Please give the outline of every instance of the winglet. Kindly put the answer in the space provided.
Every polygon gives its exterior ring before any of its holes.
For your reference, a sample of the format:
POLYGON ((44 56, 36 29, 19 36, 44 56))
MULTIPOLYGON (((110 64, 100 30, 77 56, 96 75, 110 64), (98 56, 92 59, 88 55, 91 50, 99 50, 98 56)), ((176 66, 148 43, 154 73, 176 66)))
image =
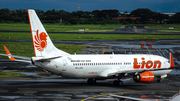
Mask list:
POLYGON ((172 53, 170 53, 170 68, 174 68, 175 67, 174 64, 172 53))
MULTIPOLYGON (((11 55, 11 54, 7 48, 6 46, 3 46, 7 54, 7 55, 11 55)), ((13 61, 16 60, 14 57, 10 56, 8 56, 9 59, 13 61)))

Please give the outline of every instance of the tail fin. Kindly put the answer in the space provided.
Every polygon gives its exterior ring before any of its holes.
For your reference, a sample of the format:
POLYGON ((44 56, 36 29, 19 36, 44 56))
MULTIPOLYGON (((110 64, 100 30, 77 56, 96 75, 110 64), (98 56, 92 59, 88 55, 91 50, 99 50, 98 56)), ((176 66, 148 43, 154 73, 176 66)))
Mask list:
POLYGON ((34 51, 34 53, 36 57, 43 56, 43 57, 45 56, 49 56, 64 55, 69 55, 69 54, 56 48, 52 42, 44 27, 38 17, 35 11, 35 10, 28 9, 27 11, 28 13, 30 27, 32 39, 34 51))

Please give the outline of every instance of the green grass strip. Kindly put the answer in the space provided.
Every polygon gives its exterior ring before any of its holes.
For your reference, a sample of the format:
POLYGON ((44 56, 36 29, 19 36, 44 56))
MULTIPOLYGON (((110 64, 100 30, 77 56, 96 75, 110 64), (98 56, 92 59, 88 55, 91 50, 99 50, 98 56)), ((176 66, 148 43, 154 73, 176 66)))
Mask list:
MULTIPOLYGON (((180 39, 180 35, 154 35, 157 34, 159 33, 154 33, 151 35, 146 35, 146 33, 143 35, 134 35, 136 34, 132 35, 131 33, 131 35, 125 34, 55 34, 49 33, 49 37, 50 35, 51 40, 56 41, 72 41, 74 40, 78 41, 85 40, 112 40, 129 39, 180 39)), ((32 40, 31 35, 30 33, 17 33, 19 32, 13 33, 6 33, 0 32, 0 39, 15 40, 32 40), (9 36, 10 38, 7 37, 9 36)))
POLYGON ((180 32, 180 30, 159 30, 157 31, 164 32, 180 32))
MULTIPOLYGON (((114 24, 110 25, 112 24, 100 25, 64 25, 60 26, 60 24, 43 24, 47 32, 78 32, 80 28, 81 29, 88 29, 87 32, 102 32, 115 31, 112 29, 108 29, 111 28, 121 28, 124 26, 120 24, 114 24)), ((1 23, 0 26, 0 31, 30 31, 30 28, 28 23, 1 23)))
MULTIPOLYGON (((5 49, 4 51, 3 45, 4 45, 8 48, 12 55, 15 55, 28 57, 32 57, 34 56, 34 52, 32 43, 28 42, 0 42, 0 53, 2 53, 6 54, 5 49)), ((61 44, 54 44, 57 48, 67 52, 71 54, 77 53, 78 54, 84 49, 87 47, 83 46, 75 45, 61 44)), ((8 59, 8 57, 6 56, 0 56, 0 59, 8 59)))
POLYGON ((146 28, 155 29, 169 29, 169 27, 173 27, 175 30, 180 29, 180 24, 150 24, 146 26, 146 28))
POLYGON ((26 76, 25 74, 18 73, 14 73, 8 72, 0 71, 0 77, 13 77, 26 76))

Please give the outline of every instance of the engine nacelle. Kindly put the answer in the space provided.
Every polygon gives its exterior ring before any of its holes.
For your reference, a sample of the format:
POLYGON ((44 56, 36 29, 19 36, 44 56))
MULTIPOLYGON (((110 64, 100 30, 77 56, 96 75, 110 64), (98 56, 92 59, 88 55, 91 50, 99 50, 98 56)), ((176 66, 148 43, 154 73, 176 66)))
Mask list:
POLYGON ((143 72, 143 73, 136 75, 133 76, 133 80, 137 83, 150 82, 154 81, 154 74, 151 72, 143 72))

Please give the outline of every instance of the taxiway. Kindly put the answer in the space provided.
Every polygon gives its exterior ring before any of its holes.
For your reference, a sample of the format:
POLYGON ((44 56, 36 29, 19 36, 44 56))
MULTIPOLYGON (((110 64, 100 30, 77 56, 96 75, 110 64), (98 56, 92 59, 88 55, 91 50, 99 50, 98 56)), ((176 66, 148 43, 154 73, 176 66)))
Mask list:
POLYGON ((162 101, 166 101, 174 95, 179 92, 180 88, 180 73, 179 69, 180 65, 179 63, 180 59, 180 53, 179 48, 180 50, 179 40, 153 40, 155 41, 147 40, 142 41, 138 40, 121 40, 111 41, 105 40, 101 41, 55 41, 55 43, 77 44, 86 46, 87 48, 82 51, 81 54, 143 54, 155 54, 163 56, 169 59, 169 53, 172 52, 174 57, 174 61, 177 68, 171 72, 168 77, 162 80, 162 83, 153 82, 151 83, 136 83, 131 79, 126 79, 122 80, 125 84, 122 86, 113 86, 112 82, 114 79, 99 81, 98 80, 96 85, 88 85, 86 79, 71 79, 65 78, 47 73, 41 70, 37 69, 31 65, 21 64, 14 62, 3 60, 0 61, 0 70, 8 70, 8 72, 18 72, 26 74, 28 76, 22 77, 0 78, 0 101, 22 101, 26 100, 31 101, 118 101, 122 99, 110 95, 118 95, 129 96, 137 98, 161 99, 162 101), (152 44, 152 48, 148 47, 152 44), (142 44, 145 47, 141 47, 142 44), (17 71, 11 71, 15 69, 17 71))
POLYGON ((40 73, 41 74, 38 73, 24 77, 18 77, 10 78, 6 80, 5 78, 0 80, 0 97, 2 101, 22 101, 26 100, 31 101, 117 101, 121 99, 119 98, 113 97, 110 95, 118 95, 129 96, 137 98, 141 98, 143 96, 147 96, 144 98, 155 99, 161 99, 162 101, 166 101, 172 97, 174 95, 179 92, 180 86, 179 74, 171 74, 165 79, 160 83, 153 82, 148 84, 144 83, 135 83, 131 80, 133 79, 129 79, 121 80, 125 83, 124 84, 123 86, 113 86, 112 83, 113 80, 108 80, 98 81, 96 85, 89 85, 87 84, 85 79, 71 79, 60 77, 48 77, 49 74, 44 75, 40 73))

